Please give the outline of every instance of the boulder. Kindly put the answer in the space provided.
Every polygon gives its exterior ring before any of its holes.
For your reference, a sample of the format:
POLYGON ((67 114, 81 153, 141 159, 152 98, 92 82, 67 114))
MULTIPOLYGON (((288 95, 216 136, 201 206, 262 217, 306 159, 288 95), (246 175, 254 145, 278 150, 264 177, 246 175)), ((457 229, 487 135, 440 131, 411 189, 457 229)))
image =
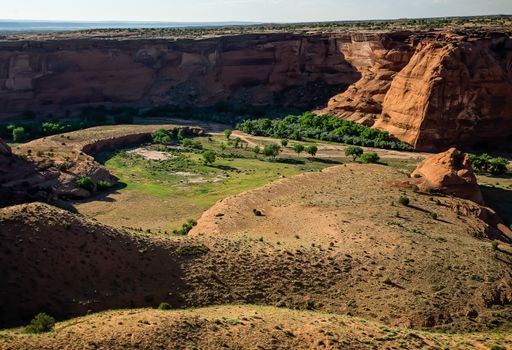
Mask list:
POLYGON ((468 155, 454 148, 450 148, 448 151, 431 156, 422 162, 411 175, 415 184, 423 191, 432 190, 472 201, 479 204, 484 204, 483 196, 478 185, 476 177, 472 169, 468 155))

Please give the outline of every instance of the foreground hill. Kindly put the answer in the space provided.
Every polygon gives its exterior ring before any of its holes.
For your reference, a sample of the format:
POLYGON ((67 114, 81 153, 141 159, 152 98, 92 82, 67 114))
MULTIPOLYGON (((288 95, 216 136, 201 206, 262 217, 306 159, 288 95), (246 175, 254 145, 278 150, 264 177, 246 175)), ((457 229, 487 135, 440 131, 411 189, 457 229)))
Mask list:
POLYGON ((42 204, 21 205, 0 210, 0 277, 5 286, 0 294, 0 307, 4 325, 20 325, 42 310, 60 319, 106 309, 156 306, 161 302, 168 302, 173 307, 204 306, 218 304, 261 304, 355 315, 393 325, 421 328, 466 331, 511 326, 511 257, 505 242, 494 252, 489 237, 493 231, 476 216, 478 207, 470 202, 448 197, 423 195, 392 185, 405 176, 389 167, 356 164, 330 168, 322 172, 296 176, 223 201, 206 213, 190 237, 177 239, 140 233, 134 235, 99 224, 83 217, 42 204), (397 202, 405 192, 412 202, 407 208, 397 202))
POLYGON ((61 323, 56 326, 55 332, 43 335, 29 336, 16 332, 0 332, 0 348, 16 350, 43 349, 83 349, 87 348, 102 349, 219 349, 223 348, 236 349, 391 349, 506 349, 512 347, 512 337, 507 333, 456 335, 447 335, 414 331, 389 327, 381 324, 352 317, 306 311, 295 311, 271 307, 253 306, 223 306, 182 311, 163 311, 147 309, 107 312, 61 323))

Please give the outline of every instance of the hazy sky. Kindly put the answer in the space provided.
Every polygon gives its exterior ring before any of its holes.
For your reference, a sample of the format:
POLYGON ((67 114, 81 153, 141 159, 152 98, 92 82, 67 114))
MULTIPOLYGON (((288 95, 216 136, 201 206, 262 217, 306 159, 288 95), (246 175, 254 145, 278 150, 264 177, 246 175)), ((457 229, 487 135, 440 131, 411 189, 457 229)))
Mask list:
POLYGON ((279 22, 391 18, 491 14, 512 14, 512 0, 368 0, 0 0, 0 19, 73 20, 185 21, 228 21, 235 20, 246 21, 279 22))

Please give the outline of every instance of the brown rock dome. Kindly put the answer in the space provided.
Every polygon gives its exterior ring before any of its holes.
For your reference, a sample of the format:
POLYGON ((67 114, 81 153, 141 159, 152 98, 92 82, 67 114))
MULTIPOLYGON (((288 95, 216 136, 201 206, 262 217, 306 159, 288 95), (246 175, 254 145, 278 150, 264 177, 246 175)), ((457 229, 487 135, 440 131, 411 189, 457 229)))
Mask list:
POLYGON ((470 200, 479 204, 483 204, 484 202, 482 194, 478 185, 476 177, 472 169, 468 155, 454 148, 450 148, 448 151, 431 156, 421 163, 412 174, 412 178, 417 178, 416 185, 422 190, 431 189, 443 193, 470 200))

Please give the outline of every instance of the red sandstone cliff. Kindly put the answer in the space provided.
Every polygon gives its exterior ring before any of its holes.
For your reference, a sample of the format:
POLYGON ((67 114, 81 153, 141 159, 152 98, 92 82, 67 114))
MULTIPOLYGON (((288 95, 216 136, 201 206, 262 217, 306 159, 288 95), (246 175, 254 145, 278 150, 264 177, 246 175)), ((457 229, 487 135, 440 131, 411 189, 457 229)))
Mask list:
POLYGON ((350 33, 305 35, 293 34, 258 34, 221 37, 199 40, 105 40, 97 39, 0 42, 0 118, 19 116, 23 111, 32 110, 41 114, 52 111, 56 115, 91 104, 133 105, 144 107, 167 104, 198 106, 211 106, 218 102, 247 105, 278 105, 299 107, 328 106, 321 112, 329 112, 341 117, 383 129, 421 150, 438 149, 453 146, 468 148, 488 144, 505 145, 512 135, 512 38, 506 34, 495 33, 464 35, 440 33, 404 33, 377 34, 350 33))
MULTIPOLYGON (((354 84, 345 92, 331 99, 327 110, 341 117, 365 123, 387 131, 419 150, 430 150, 453 146, 472 148, 488 145, 506 146, 512 137, 512 38, 498 34, 485 37, 469 37, 451 34, 439 34, 434 37, 409 37, 410 46, 386 42, 366 44, 369 60, 363 64, 352 63, 362 74, 362 79, 354 84)), ((349 61, 352 56, 349 51, 346 56, 349 61)))
POLYGON ((359 79, 360 75, 343 57, 339 42, 350 41, 350 36, 333 37, 329 35, 317 35, 307 36, 288 34, 267 34, 226 37, 198 40, 84 40, 17 42, 0 42, 0 112, 10 114, 28 110, 64 110, 91 103, 137 104, 144 106, 159 104, 171 104, 201 106, 224 102, 237 104, 310 106, 320 103, 359 79))

